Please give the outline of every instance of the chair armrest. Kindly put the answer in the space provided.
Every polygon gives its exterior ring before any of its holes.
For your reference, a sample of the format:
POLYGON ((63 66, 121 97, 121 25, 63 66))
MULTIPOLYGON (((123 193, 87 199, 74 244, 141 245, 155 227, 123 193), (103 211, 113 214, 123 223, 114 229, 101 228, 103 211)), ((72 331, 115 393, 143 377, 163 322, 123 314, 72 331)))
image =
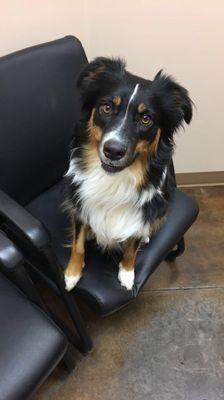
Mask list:
POLYGON ((24 208, 20 205, 4 192, 0 189, 0 214, 6 221, 16 232, 32 243, 32 245, 39 249, 42 249, 48 246, 50 242, 50 237, 46 229, 41 222, 34 217, 24 208))
POLYGON ((14 270, 20 265, 21 265, 23 259, 22 255, 16 247, 7 237, 1 230, 0 232, 0 266, 4 267, 8 270, 14 270))

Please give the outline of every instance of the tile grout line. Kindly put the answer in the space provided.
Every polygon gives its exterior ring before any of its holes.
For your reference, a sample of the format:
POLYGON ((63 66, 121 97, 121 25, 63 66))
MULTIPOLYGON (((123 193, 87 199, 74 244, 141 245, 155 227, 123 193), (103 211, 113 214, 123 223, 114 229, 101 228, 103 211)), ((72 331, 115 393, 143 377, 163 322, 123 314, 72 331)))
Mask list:
POLYGON ((161 292, 178 291, 192 290, 196 290, 217 289, 224 289, 224 286, 199 286, 197 287, 192 287, 174 288, 170 288, 152 289, 144 289, 140 292, 146 292, 144 293, 151 292, 161 292))

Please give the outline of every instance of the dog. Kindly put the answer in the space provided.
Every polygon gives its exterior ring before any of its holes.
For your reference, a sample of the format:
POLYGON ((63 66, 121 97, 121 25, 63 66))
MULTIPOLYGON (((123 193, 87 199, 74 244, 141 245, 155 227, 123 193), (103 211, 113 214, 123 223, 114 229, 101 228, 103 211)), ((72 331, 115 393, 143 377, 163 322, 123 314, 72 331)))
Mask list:
POLYGON ((74 288, 82 275, 85 262, 85 243, 90 233, 94 236, 98 245, 107 250, 118 248, 122 249, 122 257, 119 266, 118 278, 122 286, 128 290, 132 289, 134 282, 134 268, 136 255, 140 245, 149 241, 151 236, 164 221, 175 185, 171 167, 174 144, 173 136, 177 129, 185 122, 189 124, 192 118, 192 102, 186 89, 178 84, 173 78, 159 71, 152 81, 141 78, 127 71, 123 60, 99 57, 92 62, 80 73, 77 85, 81 93, 82 108, 80 120, 76 127, 71 153, 69 168, 65 176, 68 184, 68 196, 66 200, 66 206, 71 217, 73 236, 70 260, 65 271, 65 286, 68 291, 74 288))

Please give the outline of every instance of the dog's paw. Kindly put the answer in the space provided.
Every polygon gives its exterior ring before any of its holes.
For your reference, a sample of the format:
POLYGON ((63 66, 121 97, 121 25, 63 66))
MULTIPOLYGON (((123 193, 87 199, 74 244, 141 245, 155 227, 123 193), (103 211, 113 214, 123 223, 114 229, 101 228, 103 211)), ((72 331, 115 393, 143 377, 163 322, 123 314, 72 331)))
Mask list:
POLYGON ((76 285, 80 279, 81 277, 81 275, 69 275, 65 274, 64 278, 65 282, 65 287, 67 291, 71 291, 76 285))
POLYGON ((127 290, 131 290, 133 286, 134 282, 135 275, 134 273, 134 269, 127 271, 123 266, 121 262, 119 265, 119 269, 118 278, 122 286, 124 286, 127 290))

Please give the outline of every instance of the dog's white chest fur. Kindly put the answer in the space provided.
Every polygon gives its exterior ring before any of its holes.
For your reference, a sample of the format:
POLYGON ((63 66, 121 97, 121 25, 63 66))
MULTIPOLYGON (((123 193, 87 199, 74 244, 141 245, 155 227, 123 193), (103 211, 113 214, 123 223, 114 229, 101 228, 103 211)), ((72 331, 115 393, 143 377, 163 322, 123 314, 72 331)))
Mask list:
POLYGON ((100 162, 96 162, 89 171, 84 173, 77 168, 77 165, 73 159, 73 165, 71 165, 68 174, 73 176, 73 182, 81 184, 78 190, 81 206, 81 217, 84 222, 89 224, 96 237, 98 244, 104 247, 112 247, 132 236, 142 238, 146 238, 149 234, 149 224, 145 225, 143 221, 142 210, 138 202, 138 195, 135 189, 135 176, 127 169, 116 174, 110 175, 105 172, 102 168, 100 162))

